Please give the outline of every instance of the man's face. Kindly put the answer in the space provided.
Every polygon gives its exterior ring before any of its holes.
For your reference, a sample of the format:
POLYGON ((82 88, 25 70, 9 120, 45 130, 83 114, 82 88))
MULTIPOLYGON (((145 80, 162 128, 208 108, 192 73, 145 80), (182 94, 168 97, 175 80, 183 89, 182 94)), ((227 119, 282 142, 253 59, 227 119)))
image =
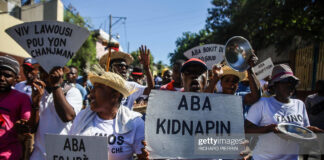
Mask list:
POLYGON ((66 78, 68 82, 72 83, 76 83, 76 80, 78 76, 78 70, 76 68, 72 67, 71 66, 70 71, 67 75, 66 73, 66 78))
POLYGON ((163 84, 167 84, 167 83, 171 82, 171 72, 169 71, 165 71, 162 78, 163 82, 163 84))
POLYGON ((90 92, 90 102, 91 110, 95 112, 105 112, 107 107, 109 107, 113 104, 116 103, 121 95, 121 94, 109 87, 99 83, 95 83, 94 86, 94 87, 90 92))
POLYGON ((32 67, 25 65, 23 65, 23 71, 25 78, 26 76, 27 83, 31 83, 35 80, 34 79, 38 78, 39 71, 38 66, 38 64, 34 64, 36 65, 32 65, 34 66, 32 67))
POLYGON ((111 64, 113 65, 111 66, 113 71, 116 73, 117 73, 123 77, 125 79, 127 79, 127 72, 128 66, 125 61, 126 60, 117 60, 119 61, 115 61, 111 64))
POLYGON ((17 75, 12 71, 6 68, 2 68, 4 67, 0 68, 0 91, 1 93, 10 91, 11 90, 11 86, 13 86, 17 79, 17 75))
POLYGON ((226 76, 222 77, 221 82, 222 90, 224 94, 234 94, 238 88, 239 78, 237 76, 231 75, 224 75, 226 76))
POLYGON ((134 81, 140 84, 141 84, 141 82, 143 78, 143 76, 137 75, 132 75, 134 81))
POLYGON ((181 66, 179 64, 175 64, 172 69, 172 73, 173 71, 172 75, 172 79, 177 83, 181 83, 181 66))
POLYGON ((188 66, 186 70, 182 73, 184 88, 185 92, 201 92, 203 89, 202 84, 203 78, 202 80, 202 75, 204 71, 204 70, 201 66, 197 65, 190 65, 192 66, 188 66))

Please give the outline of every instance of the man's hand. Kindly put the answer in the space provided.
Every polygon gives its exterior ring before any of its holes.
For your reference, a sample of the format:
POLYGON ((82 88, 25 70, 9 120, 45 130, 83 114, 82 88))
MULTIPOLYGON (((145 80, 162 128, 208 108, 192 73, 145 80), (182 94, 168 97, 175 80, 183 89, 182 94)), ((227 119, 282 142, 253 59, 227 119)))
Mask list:
POLYGON ((308 126, 307 128, 312 131, 316 133, 324 133, 324 130, 320 129, 320 128, 313 126, 308 126))
POLYGON ((258 57, 253 53, 250 57, 248 61, 248 65, 249 64, 251 68, 255 66, 256 65, 258 61, 258 57))
POLYGON ((49 81, 50 87, 57 87, 61 86, 61 85, 63 82, 63 74, 64 76, 63 68, 59 67, 54 67, 50 72, 49 77, 49 81))
POLYGON ((27 125, 27 120, 23 119, 16 121, 14 125, 14 130, 19 134, 29 133, 30 132, 30 128, 28 124, 27 125))
POLYGON ((142 45, 139 49, 140 53, 139 57, 138 57, 141 63, 143 64, 144 68, 145 70, 145 68, 149 68, 150 64, 150 50, 148 49, 147 48, 144 44, 144 46, 142 45))
POLYGON ((42 81, 38 79, 35 79, 32 84, 31 86, 32 88, 32 102, 33 106, 34 104, 38 105, 39 104, 42 97, 45 91, 46 84, 42 81))
POLYGON ((282 133, 278 130, 277 125, 278 124, 272 124, 265 126, 269 132, 280 133, 282 133))
POLYGON ((212 71, 213 73, 213 79, 220 79, 220 78, 223 74, 222 66, 220 64, 217 64, 213 65, 212 71))
POLYGON ((244 157, 241 159, 243 160, 247 160, 251 159, 252 155, 251 149, 250 149, 248 145, 249 145, 249 141, 248 140, 244 140, 240 145, 242 145, 244 148, 244 150, 240 152, 240 156, 244 157))
POLYGON ((149 152, 145 149, 145 146, 147 146, 146 140, 145 142, 143 139, 142 143, 144 146, 144 148, 140 149, 142 150, 142 153, 141 154, 137 154, 137 158, 140 160, 149 160, 149 152))

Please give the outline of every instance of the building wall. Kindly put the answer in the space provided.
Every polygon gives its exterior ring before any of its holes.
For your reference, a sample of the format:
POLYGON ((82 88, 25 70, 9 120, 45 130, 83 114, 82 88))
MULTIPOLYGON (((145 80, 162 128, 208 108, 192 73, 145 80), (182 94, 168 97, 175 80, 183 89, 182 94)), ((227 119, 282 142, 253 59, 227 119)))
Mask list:
POLYGON ((34 4, 25 6, 22 7, 21 16, 21 20, 25 22, 38 21, 40 21, 44 19, 43 13, 44 9, 44 7, 43 3, 36 3, 38 4, 34 4))
POLYGON ((0 35, 1 39, 0 48, 0 52, 8 54, 15 56, 26 58, 24 57, 30 57, 28 53, 6 33, 5 34, 5 29, 24 22, 7 14, 0 14, 1 23, 0 24, 0 35))
POLYGON ((37 21, 48 20, 63 21, 64 19, 64 10, 62 2, 59 0, 51 0, 51 1, 25 6, 22 7, 21 17, 22 21, 26 22, 37 21))
POLYGON ((6 1, 4 0, 0 0, 0 11, 3 12, 7 12, 8 10, 8 5, 6 1))

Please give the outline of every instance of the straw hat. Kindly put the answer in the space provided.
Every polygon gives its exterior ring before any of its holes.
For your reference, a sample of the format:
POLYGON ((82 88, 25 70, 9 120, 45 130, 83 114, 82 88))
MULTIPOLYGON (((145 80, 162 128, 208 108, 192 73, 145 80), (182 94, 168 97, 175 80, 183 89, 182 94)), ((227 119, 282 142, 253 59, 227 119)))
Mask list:
POLYGON ((236 71, 229 67, 230 66, 224 65, 226 66, 222 67, 223 75, 222 73, 221 78, 227 75, 233 75, 238 77, 241 82, 245 77, 245 73, 244 72, 240 72, 236 71))
POLYGON ((105 72, 104 69, 97 65, 94 65, 91 69, 93 70, 89 71, 88 72, 88 77, 92 84, 99 83, 110 87, 114 89, 123 95, 124 98, 127 97, 135 91, 134 89, 127 85, 126 81, 119 75, 115 73, 111 72, 105 72))
MULTIPOLYGON (((117 52, 111 52, 111 59, 110 59, 111 61, 115 59, 123 59, 125 60, 127 65, 129 65, 134 61, 133 57, 129 54, 119 51, 117 52)), ((101 67, 105 68, 105 67, 107 64, 107 60, 109 53, 104 54, 99 60, 99 63, 101 67)))

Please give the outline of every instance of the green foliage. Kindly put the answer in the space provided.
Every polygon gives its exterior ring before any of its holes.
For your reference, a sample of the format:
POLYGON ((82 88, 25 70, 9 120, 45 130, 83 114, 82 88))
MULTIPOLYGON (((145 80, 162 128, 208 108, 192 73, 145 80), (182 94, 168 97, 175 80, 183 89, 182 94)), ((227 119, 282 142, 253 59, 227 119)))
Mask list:
POLYGON ((209 43, 209 36, 206 30, 202 30, 198 32, 200 33, 193 33, 187 32, 183 33, 182 37, 178 38, 176 42, 176 48, 173 53, 169 53, 169 56, 171 64, 173 64, 176 60, 181 59, 186 60, 187 58, 182 54, 186 51, 196 46, 203 45, 209 43))
MULTIPOLYGON (((96 54, 96 43, 95 45, 96 40, 92 33, 91 33, 87 40, 85 41, 81 47, 77 52, 75 56, 66 64, 69 65, 73 65, 79 68, 79 74, 82 74, 86 65, 92 65, 96 63, 97 63, 96 54)), ((73 13, 67 10, 65 10, 64 15, 64 21, 67 22, 83 27, 88 28, 87 23, 80 15, 76 14, 73 13)))
POLYGON ((171 59, 171 63, 178 59, 184 59, 183 52, 193 47, 203 44, 208 43, 225 44, 228 39, 233 36, 243 36, 249 40, 256 51, 272 44, 276 46, 278 53, 279 53, 292 44, 300 45, 299 44, 301 38, 303 42, 312 43, 324 40, 324 1, 318 0, 212 0, 213 8, 208 9, 209 16, 206 21, 206 29, 201 31, 198 33, 184 33, 176 42, 177 47, 174 52, 168 55, 171 59))
POLYGON ((213 0, 212 3, 215 7, 208 10, 210 16, 208 17, 206 26, 209 31, 212 32, 212 41, 221 43, 225 43, 227 39, 235 35, 240 35, 246 37, 252 44, 253 48, 257 50, 268 46, 274 43, 279 52, 281 51, 290 45, 298 38, 311 43, 317 41, 324 41, 324 31, 322 27, 324 24, 324 5, 323 1, 317 0, 270 0, 272 1, 262 0, 213 0))

